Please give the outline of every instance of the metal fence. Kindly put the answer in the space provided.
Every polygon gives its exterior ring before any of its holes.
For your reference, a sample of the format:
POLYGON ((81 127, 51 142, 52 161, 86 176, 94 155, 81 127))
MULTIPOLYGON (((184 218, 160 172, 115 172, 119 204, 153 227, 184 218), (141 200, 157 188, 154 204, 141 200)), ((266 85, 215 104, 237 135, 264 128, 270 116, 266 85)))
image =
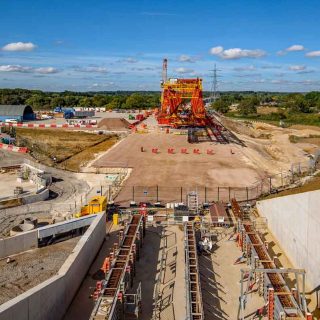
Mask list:
POLYGON ((113 192, 113 186, 110 186, 111 194, 115 194, 114 200, 121 205, 127 206, 132 201, 137 203, 142 202, 148 202, 153 203, 157 202, 168 203, 186 203, 187 195, 192 191, 196 191, 198 195, 198 199, 199 203, 205 203, 215 201, 230 201, 233 197, 240 201, 248 201, 257 199, 261 196, 276 192, 294 185, 298 185, 304 177, 312 175, 318 168, 318 162, 319 154, 316 158, 304 163, 298 163, 292 164, 290 170, 280 172, 274 175, 265 177, 246 187, 218 186, 191 186, 187 187, 183 186, 161 186, 157 185, 153 186, 134 186, 126 185, 120 187, 120 193, 118 185, 116 192, 113 192))

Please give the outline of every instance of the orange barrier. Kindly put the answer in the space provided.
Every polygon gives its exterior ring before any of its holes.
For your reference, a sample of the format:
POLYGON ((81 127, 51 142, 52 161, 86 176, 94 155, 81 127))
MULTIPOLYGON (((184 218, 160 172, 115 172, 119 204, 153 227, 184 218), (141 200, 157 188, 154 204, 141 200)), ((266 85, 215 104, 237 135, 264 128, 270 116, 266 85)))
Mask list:
POLYGON ((174 154, 174 148, 168 148, 168 153, 170 154, 174 154))
POLYGON ((200 154, 200 150, 198 149, 193 149, 193 153, 196 154, 200 154))
POLYGON ((181 151, 182 154, 188 154, 187 148, 182 148, 181 151))
POLYGON ((208 149, 207 152, 208 155, 213 155, 214 153, 215 152, 211 149, 208 149))
POLYGON ((158 148, 152 148, 152 153, 153 153, 157 154, 158 152, 158 148))

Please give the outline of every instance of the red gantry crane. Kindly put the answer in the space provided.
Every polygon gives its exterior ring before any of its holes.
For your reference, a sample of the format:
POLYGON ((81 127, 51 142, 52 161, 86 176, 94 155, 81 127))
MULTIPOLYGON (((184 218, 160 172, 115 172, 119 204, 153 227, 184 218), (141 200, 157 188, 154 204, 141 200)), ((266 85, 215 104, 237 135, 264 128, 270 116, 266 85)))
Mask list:
POLYGON ((206 126, 207 122, 207 118, 204 105, 202 93, 202 79, 197 78, 193 79, 167 79, 167 59, 163 59, 163 64, 161 88, 162 88, 161 105, 161 109, 158 116, 158 123, 162 125, 168 125, 173 127, 190 126, 206 126))

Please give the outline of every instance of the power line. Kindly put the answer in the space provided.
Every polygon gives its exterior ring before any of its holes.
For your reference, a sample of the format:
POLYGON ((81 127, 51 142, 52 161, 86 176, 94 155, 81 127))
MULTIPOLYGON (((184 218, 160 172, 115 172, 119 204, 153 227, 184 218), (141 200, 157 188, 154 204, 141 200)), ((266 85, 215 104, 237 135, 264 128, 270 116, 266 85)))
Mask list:
POLYGON ((213 70, 208 70, 213 73, 212 74, 210 77, 212 78, 210 94, 210 102, 212 103, 217 100, 220 96, 219 92, 218 91, 218 80, 219 74, 218 76, 218 71, 222 71, 218 69, 217 69, 215 63, 213 70))

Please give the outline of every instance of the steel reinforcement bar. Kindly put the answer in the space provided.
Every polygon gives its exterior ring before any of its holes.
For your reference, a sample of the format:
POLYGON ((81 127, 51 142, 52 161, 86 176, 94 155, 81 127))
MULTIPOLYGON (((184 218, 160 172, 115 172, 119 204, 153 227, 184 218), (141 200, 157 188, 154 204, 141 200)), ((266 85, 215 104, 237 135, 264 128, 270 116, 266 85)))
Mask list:
POLYGON ((186 274, 187 303, 187 320, 203 320, 204 316, 202 298, 199 272, 196 241, 195 232, 193 223, 186 223, 184 227, 185 237, 185 252, 186 274))
POLYGON ((95 320, 103 320, 101 319, 113 320, 120 319, 122 314, 124 313, 124 295, 128 287, 132 285, 133 277, 135 273, 135 263, 139 258, 139 253, 145 230, 145 224, 143 216, 138 214, 132 216, 130 222, 126 227, 124 231, 120 231, 119 236, 119 244, 115 243, 114 245, 113 252, 105 260, 103 267, 106 275, 105 280, 98 282, 94 295, 96 302, 92 313, 90 319, 95 320))
MULTIPOLYGON (((298 319, 304 319, 304 315, 302 311, 295 300, 283 277, 281 273, 266 273, 267 277, 271 285, 274 289, 275 296, 275 300, 279 301, 279 306, 282 310, 278 311, 283 312, 289 317, 295 317, 298 319)), ((255 253, 264 269, 276 269, 277 267, 271 258, 269 254, 265 245, 261 239, 260 235, 257 233, 254 227, 251 222, 247 221, 243 221, 242 224, 243 230, 243 234, 241 235, 243 246, 244 244, 245 237, 249 238, 251 249, 255 253)), ((232 199, 231 203, 233 211, 235 216, 240 218, 244 216, 241 208, 237 202, 236 199, 232 199)))

